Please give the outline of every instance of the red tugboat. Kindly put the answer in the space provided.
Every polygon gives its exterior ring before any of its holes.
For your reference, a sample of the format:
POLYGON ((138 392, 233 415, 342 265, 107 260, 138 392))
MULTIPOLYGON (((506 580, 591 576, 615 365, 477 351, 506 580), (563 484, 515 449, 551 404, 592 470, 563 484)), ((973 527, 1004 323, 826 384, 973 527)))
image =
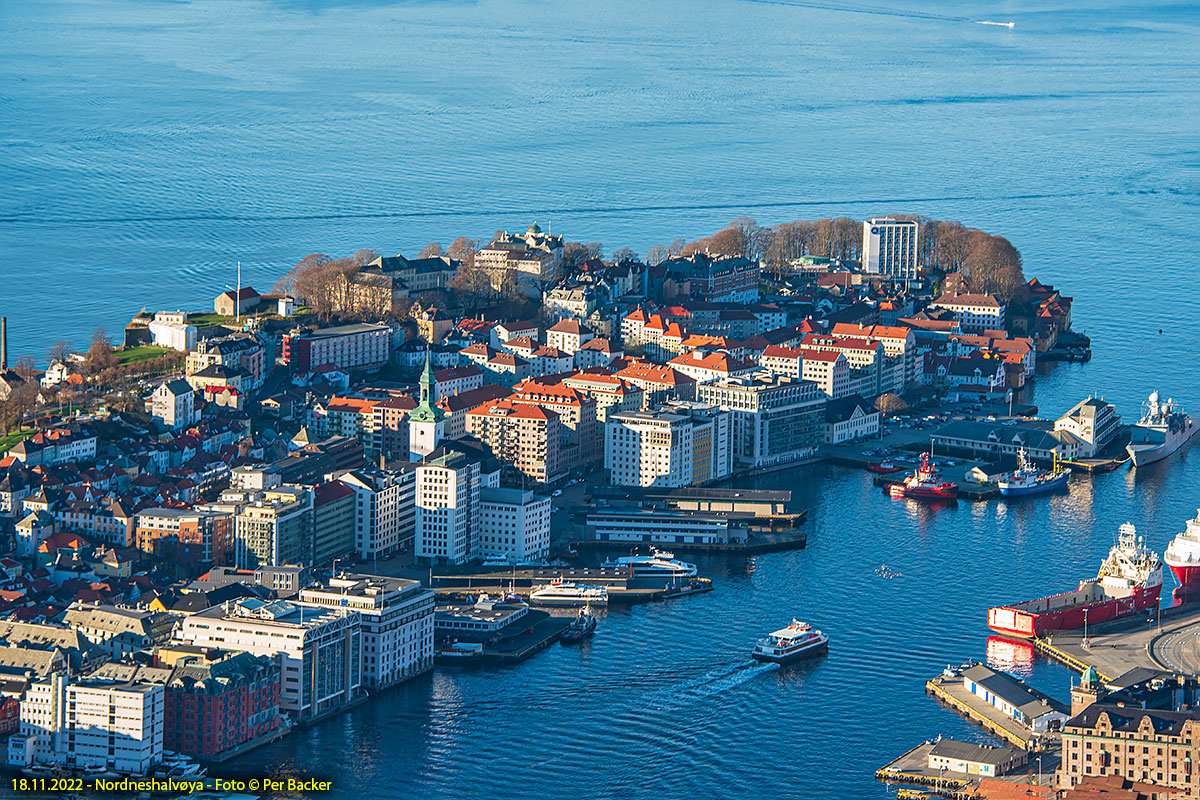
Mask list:
POLYGON ((1040 637, 1048 632, 1094 624, 1130 615, 1157 606, 1162 588, 1162 567, 1157 554, 1148 550, 1132 524, 1124 523, 1120 528, 1119 539, 1101 566, 1096 577, 1080 583, 1078 589, 1038 599, 990 609, 988 613, 988 626, 999 633, 1028 637, 1040 637))
POLYGON ((920 463, 916 471, 906 476, 902 482, 891 484, 888 489, 890 496, 946 500, 956 498, 958 488, 955 483, 944 481, 930 459, 930 453, 926 452, 920 455, 920 463))
POLYGON ((897 471, 900 469, 894 462, 889 459, 885 459, 879 462, 868 464, 867 469, 872 472, 880 474, 889 474, 897 471))

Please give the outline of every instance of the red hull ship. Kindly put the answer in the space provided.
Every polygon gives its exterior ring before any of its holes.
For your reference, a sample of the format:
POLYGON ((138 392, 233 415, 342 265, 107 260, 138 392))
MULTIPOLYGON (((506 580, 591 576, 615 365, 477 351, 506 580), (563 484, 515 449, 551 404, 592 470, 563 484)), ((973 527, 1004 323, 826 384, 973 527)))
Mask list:
POLYGON ((999 633, 1027 637, 1040 637, 1049 632, 1103 622, 1137 613, 1158 605, 1162 584, 1162 567, 1157 555, 1147 549, 1131 524, 1126 523, 1121 526, 1118 544, 1112 548, 1095 578, 1081 582, 1078 589, 1037 599, 990 609, 988 613, 988 626, 999 633))
POLYGON ((1179 584, 1181 593, 1190 595, 1200 592, 1200 510, 1198 510, 1196 518, 1188 520, 1184 532, 1176 535, 1164 553, 1164 561, 1171 570, 1179 584))
POLYGON ((889 474, 900 470, 891 460, 885 460, 880 462, 870 464, 866 467, 869 471, 880 474, 889 474))
POLYGON ((916 471, 906 476, 902 482, 891 484, 888 488, 889 496, 945 500, 955 499, 958 491, 957 485, 942 479, 939 472, 930 461, 930 453, 926 452, 920 455, 920 463, 916 471))

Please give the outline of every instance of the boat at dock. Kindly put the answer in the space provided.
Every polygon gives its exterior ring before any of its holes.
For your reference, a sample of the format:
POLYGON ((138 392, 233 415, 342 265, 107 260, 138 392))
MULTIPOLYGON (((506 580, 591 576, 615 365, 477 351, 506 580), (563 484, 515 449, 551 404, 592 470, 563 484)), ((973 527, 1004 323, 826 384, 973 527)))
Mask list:
POLYGON ((443 643, 435 656, 435 660, 444 663, 465 663, 479 660, 483 654, 483 644, 475 642, 460 642, 451 640, 443 643))
POLYGON ((1198 509, 1196 518, 1186 521, 1185 530, 1174 537, 1164 553, 1164 561, 1174 575, 1182 591, 1189 593, 1200 591, 1200 509, 1198 509))
POLYGON ((1096 577, 1082 581, 1075 590, 992 609, 988 613, 988 626, 999 633, 1027 637, 1040 637, 1051 631, 1081 627, 1135 614, 1157 605, 1162 587, 1162 566, 1157 554, 1148 549, 1132 524, 1125 523, 1120 526, 1118 541, 1101 565, 1096 577))
POLYGON ((908 475, 900 482, 891 484, 888 488, 889 495, 893 497, 908 497, 922 499, 947 500, 956 498, 959 489, 955 483, 943 480, 939 472, 932 462, 930 452, 921 453, 919 465, 916 470, 908 475))
POLYGON ((608 606, 608 591, 606 587, 600 586, 585 586, 556 579, 547 584, 536 588, 529 596, 531 605, 566 607, 587 605, 608 606))
POLYGON ((774 632, 757 642, 752 653, 753 659, 763 662, 790 663, 827 650, 829 638, 821 631, 806 623, 793 619, 790 625, 774 632))
POLYGON ((1007 477, 998 481, 997 485, 1001 495, 1007 497, 1034 495, 1056 491, 1066 486, 1069 478, 1069 472, 1058 465, 1056 459, 1052 471, 1040 470, 1028 460, 1026 450, 1022 448, 1018 450, 1018 468, 1007 477))
POLYGON ((578 613, 576 617, 560 636, 560 643, 569 644, 577 643, 593 635, 597 626, 596 618, 589 605, 585 605, 578 613))
POLYGON ((1180 404, 1169 398, 1163 401, 1157 391, 1151 393, 1144 404, 1141 419, 1130 429, 1131 439, 1126 448, 1134 467, 1145 466, 1168 457, 1191 438, 1195 431, 1195 426, 1180 404))
POLYGON ((867 469, 873 473, 882 474, 889 474, 900 470, 901 468, 889 459, 885 459, 879 462, 868 464, 867 469))
POLYGON ((633 578, 657 578, 675 580, 697 577, 698 570, 695 564, 682 561, 675 558, 673 553, 654 550, 650 556, 626 556, 606 560, 600 567, 608 569, 630 570, 633 578))

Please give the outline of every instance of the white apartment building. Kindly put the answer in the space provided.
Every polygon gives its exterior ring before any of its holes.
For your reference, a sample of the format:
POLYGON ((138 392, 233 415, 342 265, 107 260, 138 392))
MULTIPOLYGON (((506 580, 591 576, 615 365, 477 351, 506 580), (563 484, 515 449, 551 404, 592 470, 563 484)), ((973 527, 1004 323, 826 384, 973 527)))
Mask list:
POLYGON ((308 487, 284 485, 263 490, 240 510, 235 519, 235 563, 238 568, 248 569, 289 564, 312 564, 313 495, 308 487))
POLYGON ((336 478, 356 492, 355 532, 355 548, 359 558, 375 558, 389 555, 411 544, 415 534, 415 499, 416 477, 413 471, 394 472, 376 469, 361 469, 340 474, 336 478))
POLYGON ((172 429, 177 429, 189 426, 197 419, 194 410, 194 390, 188 382, 180 377, 160 384, 152 393, 151 406, 152 417, 166 427, 172 429))
POLYGON ((8 745, 8 765, 20 768, 37 765, 76 768, 104 768, 123 775, 143 776, 163 760, 164 691, 161 685, 102 682, 72 683, 62 674, 55 674, 30 685, 20 705, 19 730, 10 737, 8 745))
POLYGON ((772 373, 815 383, 828 398, 838 398, 853 393, 849 363, 841 352, 777 346, 768 346, 760 358, 760 366, 772 373))
POLYGON ((724 478, 733 471, 732 414, 715 406, 701 403, 672 403, 657 411, 639 411, 610 414, 605 425, 605 467, 609 473, 609 482, 614 485, 677 488, 724 478))
POLYGON ((864 271, 869 274, 886 275, 903 281, 917 278, 918 259, 917 255, 918 237, 918 224, 914 221, 901 221, 889 217, 869 219, 863 223, 862 263, 864 271))
POLYGON ((486 559, 507 559, 515 562, 545 559, 549 555, 551 504, 550 497, 536 495, 531 491, 506 488, 482 488, 479 494, 479 526, 475 540, 474 557, 486 559))
POLYGON ((399 578, 352 574, 341 574, 324 583, 301 590, 297 599, 300 605, 337 609, 348 609, 360 615, 362 638, 362 677, 364 686, 371 688, 387 687, 431 670, 433 663, 435 595, 433 591, 422 588, 420 582, 399 578))
POLYGON ((475 534, 479 523, 479 497, 481 480, 479 463, 460 453, 440 448, 427 456, 416 470, 416 529, 413 556, 421 563, 463 564, 472 558, 475 534))
POLYGON ((269 602, 247 597, 182 618, 175 639, 200 646, 245 651, 278 659, 281 671, 280 707, 297 719, 310 719, 333 711, 358 697, 362 686, 362 638, 360 614, 342 608, 334 609, 305 606, 283 600, 269 602))
POLYGON ((949 297, 942 297, 930 304, 930 308, 946 309, 952 312, 964 332, 977 333, 987 330, 1004 330, 1006 321, 1006 306, 990 294, 960 294, 949 297))
POLYGON ((815 383, 763 372, 747 377, 731 378, 698 386, 698 399, 731 412, 733 419, 732 448, 735 462, 742 466, 759 467, 788 462, 812 455, 824 439, 825 407, 826 397, 815 383))

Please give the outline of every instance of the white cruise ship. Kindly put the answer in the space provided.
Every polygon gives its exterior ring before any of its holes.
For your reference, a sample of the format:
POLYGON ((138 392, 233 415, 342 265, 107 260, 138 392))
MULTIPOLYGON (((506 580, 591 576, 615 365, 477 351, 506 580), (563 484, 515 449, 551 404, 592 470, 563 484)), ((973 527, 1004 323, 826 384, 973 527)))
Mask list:
POLYGON ((1126 446, 1133 466, 1138 467, 1154 463, 1169 456, 1190 439, 1195 431, 1194 423, 1181 406, 1169 398, 1163 401, 1157 391, 1151 393, 1143 408, 1142 418, 1131 429, 1131 442, 1126 446))
POLYGON ((530 593, 530 605, 566 607, 590 605, 595 606, 608 606, 608 591, 606 587, 585 586, 556 579, 545 585, 538 587, 530 593))

